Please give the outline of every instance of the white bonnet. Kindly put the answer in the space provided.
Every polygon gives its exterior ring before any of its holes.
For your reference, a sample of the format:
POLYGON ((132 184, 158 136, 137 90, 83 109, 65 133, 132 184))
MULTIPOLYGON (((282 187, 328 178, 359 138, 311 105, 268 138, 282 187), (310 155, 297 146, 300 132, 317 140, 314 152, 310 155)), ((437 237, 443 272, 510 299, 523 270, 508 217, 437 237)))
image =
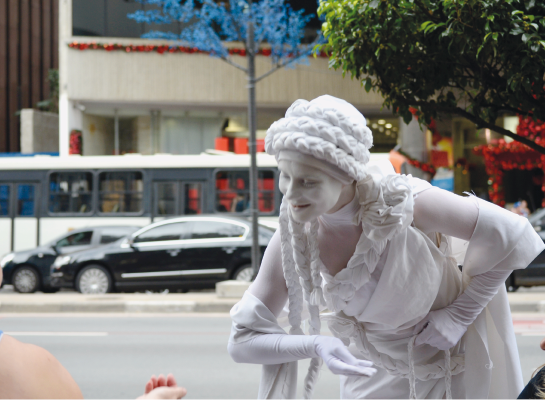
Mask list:
POLYGON ((338 167, 356 181, 362 180, 366 174, 365 164, 370 160, 369 150, 372 146, 372 132, 366 125, 366 121, 362 114, 351 104, 341 99, 325 95, 310 101, 300 99, 294 102, 287 111, 285 117, 273 123, 268 130, 265 140, 265 148, 268 153, 276 156, 277 160, 280 152, 284 150, 296 151, 328 162, 338 167))

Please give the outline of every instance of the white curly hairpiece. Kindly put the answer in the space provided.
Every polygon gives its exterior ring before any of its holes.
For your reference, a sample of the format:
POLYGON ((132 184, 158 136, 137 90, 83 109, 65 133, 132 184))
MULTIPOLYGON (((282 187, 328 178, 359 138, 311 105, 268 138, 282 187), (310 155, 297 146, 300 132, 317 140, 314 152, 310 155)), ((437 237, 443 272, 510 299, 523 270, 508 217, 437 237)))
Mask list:
MULTIPOLYGON (((329 96, 322 96, 309 102, 305 100, 296 100, 288 110, 285 117, 272 124, 267 133, 265 141, 266 152, 277 157, 282 150, 290 150, 309 155, 338 167, 354 180, 360 181, 367 176, 365 164, 370 160, 369 149, 372 145, 372 135, 362 114, 346 101, 329 96)), ((296 222, 289 211, 287 201, 283 199, 279 216, 283 272, 288 290, 289 306, 288 318, 291 325, 290 334, 304 334, 301 328, 303 304, 303 298, 307 303, 310 315, 309 326, 309 333, 313 335, 320 334, 321 323, 320 318, 320 305, 325 305, 322 289, 322 279, 319 268, 318 231, 318 220, 311 221, 307 230, 304 224, 296 222)), ((311 398, 323 360, 315 357, 310 364, 309 370, 304 382, 304 398, 311 398)))
POLYGON ((265 148, 268 153, 277 156, 281 150, 293 150, 316 157, 339 167, 356 181, 363 179, 366 173, 365 165, 370 159, 369 149, 372 145, 372 133, 366 125, 365 118, 351 105, 343 100, 328 96, 322 96, 309 102, 301 99, 294 102, 286 113, 286 117, 279 120, 272 124, 268 131, 265 140, 265 148))

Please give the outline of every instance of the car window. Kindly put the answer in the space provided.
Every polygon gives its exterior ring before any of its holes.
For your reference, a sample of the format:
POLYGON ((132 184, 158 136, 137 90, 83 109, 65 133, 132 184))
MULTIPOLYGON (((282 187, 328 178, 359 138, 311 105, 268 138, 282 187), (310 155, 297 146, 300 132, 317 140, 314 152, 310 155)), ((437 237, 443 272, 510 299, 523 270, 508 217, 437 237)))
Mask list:
POLYGON ((115 242, 121 238, 126 236, 135 231, 135 229, 133 228, 111 227, 113 228, 107 228, 102 230, 101 233, 100 244, 105 244, 115 242))
POLYGON ((191 239, 218 238, 235 238, 242 237, 245 232, 245 228, 241 226, 230 223, 215 221, 199 221, 194 223, 191 239))
POLYGON ((146 231, 134 238, 134 243, 148 242, 167 241, 177 240, 184 239, 189 237, 190 231, 190 223, 186 222, 182 222, 180 223, 174 223, 162 225, 158 227, 146 231))
POLYGON ((83 231, 85 232, 80 232, 69 235, 62 239, 57 242, 56 247, 61 248, 71 246, 77 246, 90 245, 92 237, 93 231, 83 231))

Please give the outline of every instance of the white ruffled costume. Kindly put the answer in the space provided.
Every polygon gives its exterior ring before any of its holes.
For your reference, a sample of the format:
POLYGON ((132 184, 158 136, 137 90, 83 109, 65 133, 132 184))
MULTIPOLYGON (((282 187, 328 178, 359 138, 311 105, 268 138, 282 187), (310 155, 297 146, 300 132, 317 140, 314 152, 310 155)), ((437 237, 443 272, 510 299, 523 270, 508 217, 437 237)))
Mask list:
MULTIPOLYGON (((332 224, 360 224, 363 230, 353 255, 345 268, 333 277, 320 260, 321 285, 328 313, 321 313, 321 320, 327 322, 331 331, 346 344, 357 357, 372 361, 378 371, 373 377, 341 376, 341 398, 444 398, 516 398, 523 386, 518 355, 506 293, 504 284, 490 292, 492 300, 469 287, 466 293, 484 308, 469 327, 463 337, 448 353, 426 344, 412 348, 414 341, 414 328, 430 311, 442 309, 453 303, 464 291, 475 276, 497 272, 499 279, 504 279, 510 271, 526 267, 545 247, 527 220, 475 197, 469 198, 478 208, 478 218, 465 255, 461 273, 453 256, 450 237, 439 234, 425 234, 412 225, 415 197, 432 187, 428 183, 409 176, 396 175, 390 165, 368 165, 364 174, 358 174, 356 198, 336 213, 323 215, 318 219, 321 226, 332 224)), ((259 298, 247 292, 231 312, 233 328, 229 344, 230 354, 249 352, 253 340, 267 334, 286 335, 276 317, 259 298)), ((249 356, 247 362, 264 363, 258 398, 295 398, 297 384, 297 361, 273 363, 265 357, 260 361, 249 356)), ((297 354, 289 360, 307 358, 297 354)))

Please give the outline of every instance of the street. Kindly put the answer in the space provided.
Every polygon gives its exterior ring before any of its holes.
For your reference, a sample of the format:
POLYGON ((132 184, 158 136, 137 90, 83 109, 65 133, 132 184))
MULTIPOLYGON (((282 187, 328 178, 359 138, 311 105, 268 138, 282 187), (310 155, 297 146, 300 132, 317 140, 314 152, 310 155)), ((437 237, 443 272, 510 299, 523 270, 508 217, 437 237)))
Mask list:
MULTIPOLYGON (((134 398, 142 394, 144 384, 151 374, 172 372, 180 384, 188 389, 187 398, 256 398, 261 369, 257 365, 237 364, 230 359, 226 349, 230 328, 229 314, 203 314, 193 313, 155 316, 136 314, 0 314, 0 328, 20 340, 44 347, 57 357, 71 373, 81 388, 86 398, 134 398)), ((539 350, 539 342, 545 335, 545 314, 513 314, 515 330, 521 358, 524 380, 528 380, 533 370, 545 362, 545 353, 539 350)), ((338 379, 324 367, 313 398, 339 398, 338 379)), ((305 375, 308 362, 299 362, 299 380, 305 375)))

